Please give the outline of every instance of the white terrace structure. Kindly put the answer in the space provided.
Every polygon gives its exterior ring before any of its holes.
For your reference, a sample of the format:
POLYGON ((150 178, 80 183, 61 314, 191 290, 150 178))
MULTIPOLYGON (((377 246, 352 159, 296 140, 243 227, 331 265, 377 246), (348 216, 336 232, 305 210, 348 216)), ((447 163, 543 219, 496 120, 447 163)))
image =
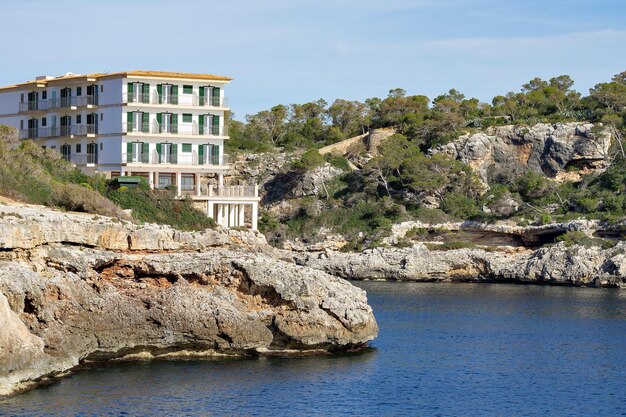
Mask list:
POLYGON ((224 141, 228 139, 228 133, 224 124, 224 113, 229 107, 223 88, 233 79, 218 75, 147 71, 128 71, 117 73, 102 73, 83 75, 69 73, 59 77, 41 76, 32 81, 0 88, 0 123, 19 129, 21 139, 31 139, 42 146, 59 151, 63 157, 87 173, 101 173, 109 178, 128 175, 144 177, 154 190, 175 186, 180 197, 189 196, 223 227, 247 226, 253 229, 257 228, 259 198, 257 186, 225 186, 224 177, 229 168, 228 156, 224 154, 224 141), (210 184, 207 177, 214 177, 214 181, 210 184))

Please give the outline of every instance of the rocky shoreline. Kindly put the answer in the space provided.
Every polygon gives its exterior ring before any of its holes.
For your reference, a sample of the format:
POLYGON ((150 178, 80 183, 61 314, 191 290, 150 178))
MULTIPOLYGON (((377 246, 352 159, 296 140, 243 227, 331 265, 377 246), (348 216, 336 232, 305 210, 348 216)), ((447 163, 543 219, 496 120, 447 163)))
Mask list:
POLYGON ((476 248, 440 251, 430 250, 423 244, 416 244, 409 248, 396 248, 392 247, 369 249, 359 253, 343 253, 334 251, 308 252, 283 251, 281 256, 297 264, 317 269, 333 275, 352 280, 380 280, 438 282, 491 282, 626 288, 626 242, 621 242, 612 249, 574 245, 569 247, 563 243, 534 250, 502 250, 494 251, 476 248))
POLYGON ((0 395, 19 392, 63 375, 80 365, 102 360, 240 355, 257 355, 343 351, 361 348, 377 335, 377 325, 364 292, 346 281, 319 271, 294 265, 274 258, 262 235, 243 231, 210 231, 199 233, 181 232, 165 227, 150 225, 141 226, 97 216, 59 212, 40 207, 17 205, 0 205, 0 395))

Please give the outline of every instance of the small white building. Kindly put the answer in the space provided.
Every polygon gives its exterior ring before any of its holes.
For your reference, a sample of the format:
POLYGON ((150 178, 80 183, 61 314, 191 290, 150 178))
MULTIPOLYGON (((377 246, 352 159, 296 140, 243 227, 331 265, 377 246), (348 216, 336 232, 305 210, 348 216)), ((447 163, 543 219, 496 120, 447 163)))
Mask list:
POLYGON ((109 178, 128 175, 145 177, 153 190, 175 186, 180 197, 189 196, 223 227, 247 226, 257 230, 259 197, 257 186, 225 185, 224 177, 230 166, 228 156, 224 154, 224 141, 229 138, 224 122, 224 113, 229 109, 223 88, 233 79, 219 75, 148 71, 129 71, 116 73, 101 73, 82 75, 69 73, 61 77, 41 76, 32 81, 0 88, 0 123, 19 129, 21 139, 32 139, 43 147, 59 150, 62 156, 86 173, 100 173, 109 178), (206 177, 215 177, 213 183, 207 182, 206 177))

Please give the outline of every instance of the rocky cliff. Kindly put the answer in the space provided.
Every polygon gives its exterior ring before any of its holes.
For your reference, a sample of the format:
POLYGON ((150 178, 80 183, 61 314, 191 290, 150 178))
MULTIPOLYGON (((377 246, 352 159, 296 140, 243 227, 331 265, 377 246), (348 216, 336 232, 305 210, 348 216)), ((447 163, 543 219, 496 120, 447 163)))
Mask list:
POLYGON ((438 148, 434 152, 443 152, 471 166, 480 176, 484 183, 506 183, 515 177, 530 171, 544 174, 549 177, 575 179, 580 175, 596 169, 605 168, 611 137, 607 132, 595 132, 593 123, 574 123, 548 124, 540 123, 529 127, 509 125, 489 128, 483 132, 463 135, 459 139, 438 148))
POLYGON ((568 246, 562 243, 536 250, 513 250, 489 251, 482 249, 463 249, 442 251, 430 250, 423 244, 417 244, 409 248, 383 248, 369 249, 359 253, 321 252, 317 253, 283 252, 285 257, 300 265, 304 265, 346 278, 360 280, 377 279, 419 281, 509 282, 600 287, 615 287, 626 288, 626 242, 621 242, 612 249, 601 249, 600 247, 568 246))
POLYGON ((0 395, 17 392, 63 374, 75 367, 93 361, 130 358, 218 355, 255 355, 282 352, 330 352, 360 348, 377 335, 377 326, 364 292, 345 281, 322 272, 274 259, 265 252, 273 249, 266 247, 263 235, 238 231, 179 232, 167 227, 150 225, 140 226, 96 216, 58 212, 38 207, 0 205, 0 395))

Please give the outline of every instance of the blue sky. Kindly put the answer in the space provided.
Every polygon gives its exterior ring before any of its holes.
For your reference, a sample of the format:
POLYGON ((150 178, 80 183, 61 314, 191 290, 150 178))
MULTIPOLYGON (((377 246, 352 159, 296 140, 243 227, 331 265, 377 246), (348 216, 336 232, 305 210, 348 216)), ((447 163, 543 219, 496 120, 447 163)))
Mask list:
POLYGON ((521 85, 535 76, 546 78, 568 73, 576 82, 575 88, 586 94, 589 88, 626 69, 626 0, 268 0, 195 1, 84 0, 0 0, 0 26, 2 67, 0 85, 14 84, 44 74, 111 72, 135 69, 215 73, 235 77, 226 92, 237 118, 279 104, 299 103, 323 98, 330 102, 337 98, 362 100, 374 96, 384 97, 391 88, 402 87, 410 94, 424 94, 432 98, 452 88, 488 102, 494 95, 519 90, 521 85))

